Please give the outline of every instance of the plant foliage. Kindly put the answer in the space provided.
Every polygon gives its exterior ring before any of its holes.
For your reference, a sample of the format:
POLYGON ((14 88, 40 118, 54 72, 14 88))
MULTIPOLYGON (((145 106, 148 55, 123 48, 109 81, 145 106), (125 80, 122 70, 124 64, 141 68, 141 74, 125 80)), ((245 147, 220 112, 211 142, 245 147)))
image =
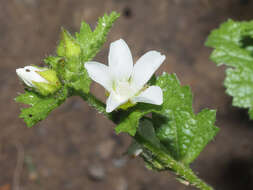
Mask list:
POLYGON ((233 105, 238 107, 245 108, 249 108, 249 115, 252 120, 253 118, 253 22, 237 22, 232 20, 228 20, 228 21, 222 24, 219 28, 212 31, 206 42, 206 46, 214 48, 210 58, 219 66, 224 64, 229 67, 226 70, 226 77, 224 83, 226 90, 227 94, 233 97, 233 105))

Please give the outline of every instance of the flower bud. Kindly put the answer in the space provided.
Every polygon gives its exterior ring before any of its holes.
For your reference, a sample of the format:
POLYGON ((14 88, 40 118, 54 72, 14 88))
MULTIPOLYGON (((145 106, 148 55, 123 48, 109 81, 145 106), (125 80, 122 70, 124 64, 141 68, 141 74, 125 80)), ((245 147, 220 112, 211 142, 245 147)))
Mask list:
POLYGON ((59 80, 55 71, 47 68, 43 68, 34 66, 27 66, 23 68, 16 69, 16 72, 19 77, 27 86, 35 89, 36 91, 42 95, 46 96, 55 92, 61 87, 61 84, 59 80))
POLYGON ((75 57, 80 55, 81 51, 80 45, 77 42, 67 31, 63 29, 61 35, 61 40, 59 45, 57 49, 57 54, 60 56, 69 58, 70 57, 75 57))

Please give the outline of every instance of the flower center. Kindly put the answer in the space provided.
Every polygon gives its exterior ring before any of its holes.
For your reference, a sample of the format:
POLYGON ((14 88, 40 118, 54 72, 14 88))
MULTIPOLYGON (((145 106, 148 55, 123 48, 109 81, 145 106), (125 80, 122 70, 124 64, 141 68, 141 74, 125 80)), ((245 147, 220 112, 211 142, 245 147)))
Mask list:
POLYGON ((118 97, 118 98, 126 100, 133 96, 134 96, 135 92, 133 88, 131 86, 129 82, 127 81, 121 82, 123 81, 117 81, 114 86, 114 88, 113 88, 115 93, 118 97))

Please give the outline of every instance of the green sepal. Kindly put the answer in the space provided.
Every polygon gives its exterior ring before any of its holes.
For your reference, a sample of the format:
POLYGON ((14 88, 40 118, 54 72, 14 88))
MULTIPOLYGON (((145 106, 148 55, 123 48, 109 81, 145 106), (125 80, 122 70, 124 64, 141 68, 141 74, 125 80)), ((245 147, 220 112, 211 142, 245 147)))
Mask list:
POLYGON ((46 57, 44 60, 45 64, 46 64, 52 69, 57 72, 59 78, 61 76, 63 71, 64 65, 63 66, 64 60, 64 58, 57 56, 48 56, 50 57, 46 57))
POLYGON ((47 80, 48 83, 40 82, 36 82, 32 81, 35 86, 36 86, 36 90, 42 95, 45 96, 49 96, 47 95, 52 94, 59 90, 61 87, 61 83, 58 78, 56 72, 53 70, 48 69, 48 70, 41 71, 37 71, 38 74, 46 80, 47 80))
POLYGON ((126 110, 134 106, 135 104, 130 101, 127 102, 119 107, 119 109, 126 110))

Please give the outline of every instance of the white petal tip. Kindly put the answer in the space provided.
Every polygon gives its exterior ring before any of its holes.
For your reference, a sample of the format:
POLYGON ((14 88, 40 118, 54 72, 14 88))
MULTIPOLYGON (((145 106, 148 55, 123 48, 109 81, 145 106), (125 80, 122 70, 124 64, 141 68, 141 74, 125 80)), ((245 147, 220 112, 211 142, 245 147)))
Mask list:
POLYGON ((160 59, 161 63, 162 62, 166 59, 166 56, 162 54, 162 53, 155 50, 153 50, 149 52, 153 54, 153 56, 155 56, 160 59))
POLYGON ((17 69, 16 70, 16 74, 19 75, 21 75, 19 74, 23 71, 21 70, 23 69, 19 68, 17 69))
POLYGON ((157 97, 154 102, 155 105, 162 105, 163 103, 163 93, 161 88, 157 86, 156 85, 157 93, 157 97))
POLYGON ((106 112, 108 113, 112 112, 112 111, 108 105, 108 102, 106 105, 106 112))
POLYGON ((144 91, 139 95, 138 96, 133 98, 133 102, 140 102, 152 104, 157 105, 161 105, 163 102, 163 94, 162 89, 158 86, 150 86, 149 88, 144 91))
POLYGON ((117 45, 121 43, 127 43, 121 38, 111 43, 111 45, 117 45))
POLYGON ((116 108, 113 109, 112 107, 107 105, 106 108, 106 112, 109 113, 110 113, 116 109, 116 108))

